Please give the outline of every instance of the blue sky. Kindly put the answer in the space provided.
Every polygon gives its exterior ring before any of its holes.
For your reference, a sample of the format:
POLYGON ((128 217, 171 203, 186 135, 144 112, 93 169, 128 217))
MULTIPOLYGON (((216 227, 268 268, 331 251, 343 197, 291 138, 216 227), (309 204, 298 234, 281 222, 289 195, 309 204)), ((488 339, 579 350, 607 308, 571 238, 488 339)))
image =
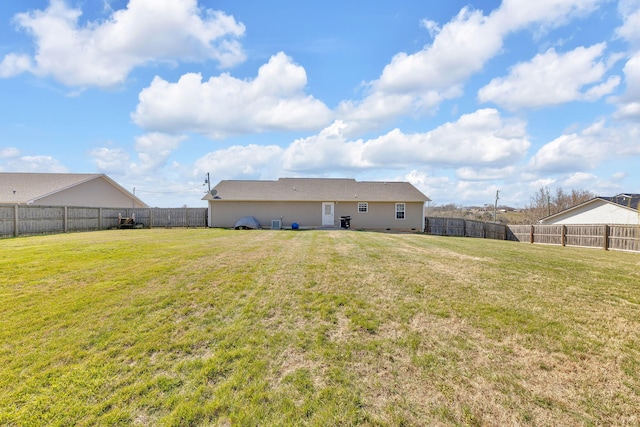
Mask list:
POLYGON ((276 179, 280 177, 351 177, 361 180, 399 180, 411 182, 438 204, 478 205, 493 204, 498 189, 501 203, 523 208, 540 187, 587 190, 603 196, 640 190, 640 0, 531 0, 426 2, 422 1, 368 2, 345 0, 307 4, 298 1, 128 0, 27 0, 0 4, 0 171, 105 173, 152 206, 204 206, 204 177, 209 172, 212 185, 223 179, 276 179))

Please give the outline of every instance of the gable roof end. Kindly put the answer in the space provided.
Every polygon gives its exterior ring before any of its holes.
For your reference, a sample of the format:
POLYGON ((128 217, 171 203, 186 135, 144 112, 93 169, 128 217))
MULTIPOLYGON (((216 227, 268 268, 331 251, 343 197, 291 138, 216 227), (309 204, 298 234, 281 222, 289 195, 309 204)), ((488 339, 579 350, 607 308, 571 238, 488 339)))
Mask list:
POLYGON ((580 209, 585 206, 599 201, 616 205, 636 212, 640 211, 640 194, 633 194, 625 195, 621 194, 613 197, 596 197, 553 214, 539 219, 539 222, 544 222, 566 214, 574 210, 580 209))
POLYGON ((120 192, 132 199, 141 206, 146 206, 148 205, 131 193, 105 174, 86 174, 64 173, 32 173, 20 172, 14 173, 4 172, 0 172, 0 203, 21 204, 32 204, 39 200, 94 180, 103 180, 120 192))

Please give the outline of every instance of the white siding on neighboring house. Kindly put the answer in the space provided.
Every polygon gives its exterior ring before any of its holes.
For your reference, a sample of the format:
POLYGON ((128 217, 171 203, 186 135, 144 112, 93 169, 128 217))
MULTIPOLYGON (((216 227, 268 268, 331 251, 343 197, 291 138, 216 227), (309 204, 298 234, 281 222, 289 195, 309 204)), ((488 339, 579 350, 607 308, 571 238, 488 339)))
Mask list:
POLYGON ((596 199, 589 202, 553 216, 540 220, 544 224, 569 224, 573 225, 582 224, 624 224, 635 225, 640 224, 640 211, 599 199, 596 199))

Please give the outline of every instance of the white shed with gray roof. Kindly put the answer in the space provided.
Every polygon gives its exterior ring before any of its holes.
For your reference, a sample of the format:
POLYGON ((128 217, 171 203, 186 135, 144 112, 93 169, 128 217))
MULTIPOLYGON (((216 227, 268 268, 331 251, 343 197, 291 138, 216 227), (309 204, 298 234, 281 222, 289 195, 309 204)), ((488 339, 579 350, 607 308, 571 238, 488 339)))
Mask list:
POLYGON ((640 224, 640 194, 631 193, 627 194, 622 193, 611 197, 597 197, 541 219, 539 223, 548 225, 553 224, 575 225, 580 224, 588 225, 595 224, 612 224, 635 225, 640 224))
POLYGON ((342 218, 350 218, 350 228, 367 230, 424 231, 424 204, 430 199, 408 182, 359 182, 354 179, 320 178, 281 178, 275 181, 224 180, 217 184, 212 191, 203 198, 209 202, 209 226, 231 228, 239 218, 246 216, 255 216, 264 228, 269 228, 278 223, 283 227, 291 227, 295 222, 302 228, 340 227, 343 223, 342 218))

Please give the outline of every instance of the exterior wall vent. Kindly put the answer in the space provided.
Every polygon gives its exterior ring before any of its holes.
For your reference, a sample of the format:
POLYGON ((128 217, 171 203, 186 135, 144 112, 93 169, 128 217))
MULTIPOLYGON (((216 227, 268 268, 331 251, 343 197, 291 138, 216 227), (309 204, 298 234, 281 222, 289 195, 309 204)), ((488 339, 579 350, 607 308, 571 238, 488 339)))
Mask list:
POLYGON ((280 230, 281 228, 281 220, 277 219, 275 219, 271 221, 271 229, 274 230, 280 230))

